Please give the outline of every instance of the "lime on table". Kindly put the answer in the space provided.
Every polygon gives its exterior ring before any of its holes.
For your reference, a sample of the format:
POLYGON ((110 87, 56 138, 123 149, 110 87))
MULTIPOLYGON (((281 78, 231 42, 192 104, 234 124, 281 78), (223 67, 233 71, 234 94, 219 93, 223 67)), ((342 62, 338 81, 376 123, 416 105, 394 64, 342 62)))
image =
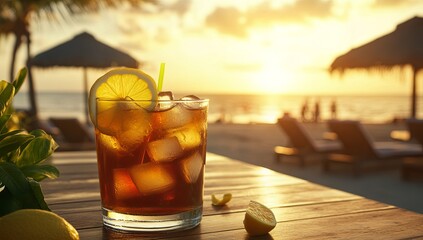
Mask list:
POLYGON ((0 218, 0 239, 5 240, 12 240, 16 239, 23 240, 31 240, 36 239, 51 240, 55 239, 68 240, 74 240, 79 239, 79 235, 75 228, 63 218, 52 212, 44 210, 34 209, 22 209, 9 214, 0 218))
POLYGON ((158 96, 156 86, 154 79, 147 74, 137 69, 125 68, 118 68, 110 71, 96 80, 96 81, 91 88, 89 96, 89 109, 91 120, 95 126, 105 130, 105 131, 110 130, 109 126, 115 125, 121 123, 121 118, 126 117, 119 114, 119 112, 126 108, 129 110, 134 107, 143 108, 149 110, 153 109, 158 96), (103 116, 106 116, 108 121, 103 122, 102 126, 98 126, 98 121, 97 117, 100 112, 104 112, 103 116), (103 104, 101 109, 97 109, 96 104, 97 99, 107 101, 107 104, 103 104), (124 102, 130 100, 134 100, 131 102, 124 102))
POLYGON ((263 235, 268 233, 275 227, 277 222, 273 213, 271 210, 262 204, 255 201, 250 201, 248 208, 247 208, 244 220, 244 227, 249 234, 253 236, 263 235))

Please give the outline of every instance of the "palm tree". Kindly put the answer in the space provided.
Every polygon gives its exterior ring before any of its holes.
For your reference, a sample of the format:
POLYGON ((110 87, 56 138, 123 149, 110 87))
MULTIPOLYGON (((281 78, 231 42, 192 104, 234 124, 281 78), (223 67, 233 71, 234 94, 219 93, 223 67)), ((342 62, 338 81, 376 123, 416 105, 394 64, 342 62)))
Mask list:
POLYGON ((30 95, 31 114, 35 119, 37 116, 37 108, 35 98, 35 93, 31 71, 31 66, 28 65, 31 54, 31 35, 30 28, 31 20, 36 17, 46 16, 54 20, 54 14, 58 13, 64 16, 66 12, 69 16, 75 16, 81 13, 86 13, 98 11, 102 8, 112 7, 116 7, 120 6, 126 2, 133 6, 138 6, 142 3, 146 2, 155 3, 155 0, 76 0, 0 0, 0 37, 3 35, 9 35, 11 34, 15 36, 11 60, 10 71, 10 81, 12 81, 15 74, 15 63, 17 53, 23 42, 26 42, 27 50, 26 48, 27 58, 29 95, 30 95))

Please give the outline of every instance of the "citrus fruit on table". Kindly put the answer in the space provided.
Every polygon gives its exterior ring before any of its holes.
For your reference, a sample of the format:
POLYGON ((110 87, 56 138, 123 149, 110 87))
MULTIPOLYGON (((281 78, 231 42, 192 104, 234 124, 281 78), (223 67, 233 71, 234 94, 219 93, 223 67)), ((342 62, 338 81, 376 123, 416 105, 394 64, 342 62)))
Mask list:
POLYGON ((22 240, 36 240, 40 239, 45 240, 58 240, 56 239, 65 240, 72 240, 79 239, 79 234, 72 225, 68 223, 65 219, 54 213, 49 211, 36 209, 23 209, 11 213, 0 218, 0 239, 5 240, 13 240, 17 239, 22 240))
POLYGON ((250 201, 248 208, 247 208, 244 220, 244 227, 249 234, 253 236, 263 235, 268 233, 275 227, 277 222, 273 213, 270 209, 263 205, 255 201, 250 201))
POLYGON ((100 129, 105 129, 107 131, 111 125, 115 125, 123 120, 122 118, 126 116, 120 116, 119 111, 132 109, 141 107, 148 110, 154 109, 155 105, 155 101, 158 97, 155 80, 147 74, 138 69, 126 68, 117 68, 108 72, 97 80, 90 89, 89 98, 89 106, 90 118, 94 125, 100 129), (97 109, 96 104, 96 99, 110 101, 106 104, 102 104, 102 109, 97 109), (97 118, 100 112, 103 112, 104 118, 110 121, 101 121, 100 126, 97 126, 99 122, 97 118), (132 102, 124 102, 129 100, 135 100, 132 102))
POLYGON ((214 193, 211 195, 212 201, 212 205, 217 206, 222 206, 229 202, 232 198, 232 194, 231 193, 228 193, 224 194, 222 199, 217 198, 214 193))

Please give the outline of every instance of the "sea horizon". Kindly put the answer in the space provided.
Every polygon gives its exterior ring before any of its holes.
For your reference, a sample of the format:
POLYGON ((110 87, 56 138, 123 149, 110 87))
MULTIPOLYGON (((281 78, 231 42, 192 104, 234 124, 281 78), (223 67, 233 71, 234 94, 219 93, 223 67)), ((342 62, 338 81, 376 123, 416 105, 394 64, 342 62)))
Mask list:
MULTIPOLYGON (((365 94, 353 92, 351 93, 339 93, 339 94, 327 92, 327 93, 323 92, 311 93, 299 93, 301 92, 288 93, 284 92, 280 93, 270 92, 272 93, 254 92, 235 92, 237 91, 231 92, 200 92, 196 92, 199 96, 220 95, 269 95, 274 96, 272 95, 295 96, 323 96, 346 97, 392 97, 390 96, 399 97, 407 97, 412 98, 408 93, 397 94, 399 93, 385 93, 387 92, 379 93, 365 93, 365 94)), ((61 94, 83 94, 82 90, 36 90, 36 94, 56 94, 60 93, 61 94)), ((176 97, 181 96, 192 95, 192 92, 184 92, 178 91, 173 93, 176 97)), ((19 92, 19 95, 29 94, 29 91, 25 89, 21 89, 19 92)), ((422 95, 417 97, 423 97, 422 95)))
MULTIPOLYGON (((285 114, 290 114, 292 117, 301 118, 301 107, 307 99, 308 105, 308 110, 307 117, 311 120, 313 113, 315 104, 318 100, 320 109, 320 120, 326 120, 332 118, 330 107, 331 102, 335 100, 337 108, 336 118, 358 120, 365 122, 376 123, 385 123, 394 121, 396 119, 403 119, 408 118, 411 106, 411 101, 410 96, 389 94, 360 95, 348 94, 350 95, 296 94, 289 94, 283 93, 279 94, 227 93, 198 93, 197 97, 210 99, 209 114, 208 118, 210 123, 217 122, 247 124, 254 123, 275 123, 278 118, 285 114)), ((83 92, 71 91, 36 91, 36 99, 40 118, 47 119, 50 117, 75 117, 85 122, 84 112, 85 106, 83 92)), ((29 93, 24 91, 19 93, 16 97, 14 103, 15 108, 20 109, 29 109, 29 93)), ((417 117, 422 119, 423 115, 422 109, 419 104, 423 104, 423 96, 419 96, 417 104, 418 113, 417 117)), ((175 92, 175 98, 179 98, 190 94, 175 92)))

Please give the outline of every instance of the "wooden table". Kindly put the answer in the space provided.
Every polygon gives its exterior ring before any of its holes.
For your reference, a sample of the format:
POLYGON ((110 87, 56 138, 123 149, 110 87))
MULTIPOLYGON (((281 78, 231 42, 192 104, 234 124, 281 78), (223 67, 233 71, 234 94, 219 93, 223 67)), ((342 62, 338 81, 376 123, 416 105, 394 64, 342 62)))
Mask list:
POLYGON ((96 157, 95 152, 64 152, 55 153, 52 162, 62 171, 59 179, 43 181, 42 186, 46 200, 52 210, 67 219, 79 232, 81 239, 246 239, 250 239, 243 226, 245 210, 250 200, 258 201, 272 209, 276 216, 278 225, 268 234, 257 239, 410 239, 423 238, 423 215, 412 212, 337 190, 315 184, 293 177, 211 153, 207 155, 204 207, 204 216, 200 226, 188 231, 168 233, 124 233, 112 231, 102 226, 99 189, 97 177, 96 157), (225 207, 212 207, 210 196, 213 193, 221 194, 229 192, 233 194, 233 198, 225 207))

